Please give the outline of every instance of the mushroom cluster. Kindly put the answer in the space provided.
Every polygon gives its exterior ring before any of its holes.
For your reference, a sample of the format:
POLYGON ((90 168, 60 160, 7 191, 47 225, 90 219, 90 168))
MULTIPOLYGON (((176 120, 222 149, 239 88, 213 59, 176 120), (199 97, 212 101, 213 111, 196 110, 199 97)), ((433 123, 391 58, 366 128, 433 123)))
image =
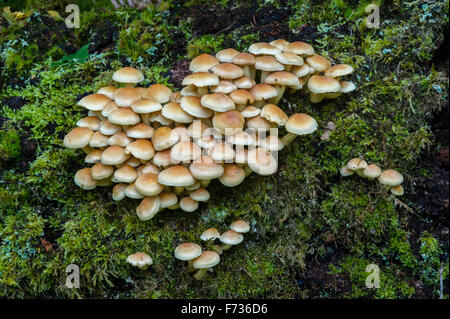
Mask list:
POLYGON ((89 111, 88 116, 79 120, 76 127, 64 137, 64 146, 73 149, 83 149, 86 153, 85 162, 93 165, 76 171, 74 180, 77 185, 85 190, 116 184, 112 191, 112 198, 117 201, 128 197, 142 200, 136 210, 137 216, 144 221, 152 218, 163 209, 181 209, 187 212, 194 212, 202 201, 209 201, 210 195, 206 189, 212 179, 217 179, 227 187, 238 186, 252 172, 262 175, 274 174, 277 169, 277 154, 297 136, 314 133, 318 125, 314 118, 304 113, 297 113, 289 116, 277 105, 287 88, 294 91, 299 90, 307 83, 303 91, 311 94, 311 100, 334 97, 354 89, 354 85, 338 80, 354 70, 351 66, 341 64, 333 66, 327 59, 315 53, 313 47, 303 42, 290 43, 281 39, 266 43, 255 43, 248 48, 248 52, 239 52, 231 48, 223 50, 214 55, 202 54, 190 61, 190 74, 183 79, 181 92, 175 92, 161 84, 154 84, 147 88, 135 86, 145 78, 139 70, 129 67, 120 68, 111 76, 116 85, 103 87, 96 93, 85 96, 77 104, 89 111), (278 138, 278 127, 288 132, 282 138, 278 138))
POLYGON ((380 168, 380 167, 374 164, 369 164, 364 160, 360 158, 353 158, 345 165, 340 169, 340 173, 343 177, 354 175, 355 173, 361 177, 371 180, 376 179, 394 195, 396 196, 400 196, 404 194, 404 189, 402 185, 404 179, 402 174, 394 170, 390 169, 383 171, 380 168))
POLYGON ((215 228, 209 228, 201 234, 200 239, 213 245, 211 250, 203 250, 201 246, 195 243, 182 243, 175 248, 174 254, 177 259, 188 262, 188 272, 198 271, 192 276, 198 280, 202 280, 207 271, 212 271, 213 267, 220 263, 220 257, 225 249, 226 250, 242 242, 244 238, 242 234, 250 231, 250 225, 246 222, 242 220, 237 220, 230 225, 230 230, 228 230, 222 234, 215 228), (213 244, 218 238, 222 244, 221 245, 213 244))

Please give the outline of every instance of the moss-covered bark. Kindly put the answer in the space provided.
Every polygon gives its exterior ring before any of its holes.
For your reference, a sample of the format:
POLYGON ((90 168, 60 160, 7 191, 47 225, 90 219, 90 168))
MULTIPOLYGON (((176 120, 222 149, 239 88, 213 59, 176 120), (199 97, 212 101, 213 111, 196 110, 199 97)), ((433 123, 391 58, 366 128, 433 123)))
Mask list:
POLYGON ((448 214, 442 223, 429 217, 425 208, 406 195, 399 206, 373 182, 354 177, 339 178, 339 168, 352 157, 361 156, 370 163, 400 171, 405 177, 406 194, 415 194, 416 178, 433 176, 434 172, 423 163, 440 145, 434 141, 431 125, 432 115, 448 101, 448 64, 435 54, 448 30, 448 1, 375 1, 381 7, 381 29, 367 29, 364 22, 366 1, 251 1, 245 2, 223 1, 206 10, 209 1, 165 1, 159 6, 141 10, 108 7, 82 10, 81 29, 65 29, 63 20, 49 15, 47 9, 63 9, 46 3, 34 8, 12 7, 30 15, 20 20, 4 12, 0 18, 0 124, 0 296, 19 297, 69 297, 206 298, 223 297, 249 298, 370 297, 378 298, 439 297, 439 268, 443 265, 447 299, 448 288, 448 214), (240 186, 229 189, 214 181, 210 186, 211 200, 194 213, 164 211, 148 222, 141 222, 135 215, 136 200, 128 199, 117 203, 112 201, 110 188, 82 191, 73 182, 73 175, 83 164, 83 153, 63 148, 62 138, 86 112, 74 105, 83 95, 110 84, 112 71, 127 64, 142 69, 146 77, 144 84, 161 83, 175 87, 181 59, 191 58, 202 52, 214 52, 230 46, 243 50, 254 41, 269 41, 279 38, 310 41, 318 52, 336 63, 348 63, 355 67, 353 78, 358 90, 350 94, 312 105, 302 94, 285 95, 279 105, 288 113, 307 112, 317 119, 321 127, 313 137, 298 138, 281 153, 278 173, 269 177, 252 175, 240 186), (185 270, 186 265, 173 257, 174 246, 185 241, 200 242, 199 235, 207 228, 216 227, 223 232, 236 217, 248 220, 253 227, 242 244, 223 253, 221 263, 201 281, 193 280, 185 270), (126 263, 126 256, 137 251, 145 251, 153 257, 154 265, 145 271, 139 271, 126 263), (65 267, 73 263, 79 265, 81 272, 81 289, 65 289, 65 267), (379 264, 381 271, 381 289, 365 289, 366 267, 369 263, 379 264), (329 139, 323 141, 319 138, 329 120, 337 124, 329 139), (89 43, 87 56, 77 50, 89 43))

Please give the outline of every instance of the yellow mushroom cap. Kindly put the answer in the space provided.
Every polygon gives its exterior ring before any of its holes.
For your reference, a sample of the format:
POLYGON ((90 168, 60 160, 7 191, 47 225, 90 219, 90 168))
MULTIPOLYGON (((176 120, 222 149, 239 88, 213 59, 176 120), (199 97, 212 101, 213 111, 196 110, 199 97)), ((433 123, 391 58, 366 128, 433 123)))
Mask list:
POLYGON ((145 90, 143 97, 144 98, 152 100, 158 103, 168 103, 172 95, 172 93, 171 89, 164 85, 160 84, 154 84, 145 90))
POLYGON ((152 139, 153 145, 156 151, 161 151, 170 147, 179 141, 180 136, 170 128, 166 126, 162 126, 157 129, 154 133, 152 137, 152 139))
POLYGON ((285 127, 287 131, 294 134, 299 135, 311 134, 313 132, 317 129, 318 125, 317 121, 312 117, 306 114, 302 113, 295 113, 289 117, 286 123, 285 127))
POLYGON ((312 55, 306 58, 306 60, 308 63, 310 65, 316 70, 319 72, 322 72, 330 68, 331 66, 331 64, 329 60, 322 56, 315 54, 312 55))
POLYGON ((346 164, 347 168, 353 171, 363 170, 364 169, 368 166, 366 161, 362 159, 358 158, 353 158, 346 164))
POLYGON ((242 242, 243 240, 244 239, 242 234, 238 233, 233 230, 228 230, 221 235, 220 240, 223 243, 229 245, 236 245, 242 242))
POLYGON ((158 176, 158 182, 163 185, 170 186, 189 186, 194 184, 195 180, 191 173, 189 169, 183 166, 177 165, 168 168, 162 171, 158 176))
POLYGON ((339 64, 332 66, 325 70, 324 74, 325 76, 338 77, 344 76, 349 74, 353 72, 354 71, 353 67, 347 64, 339 64))
POLYGON ((166 118, 174 121, 180 123, 191 123, 193 120, 192 116, 183 110, 179 103, 175 102, 171 102, 166 104, 165 104, 161 112, 162 115, 166 118))
POLYGON ((210 71, 219 77, 223 79, 233 80, 242 77, 244 74, 243 69, 240 67, 234 64, 230 63, 220 63, 211 68, 210 71))
POLYGON ((131 154, 136 158, 144 160, 149 160, 154 156, 155 152, 155 150, 152 143, 148 140, 144 139, 139 139, 127 145, 125 149, 125 154, 131 154))
POLYGON ((75 127, 65 136, 63 142, 65 147, 72 149, 77 149, 82 148, 88 145, 91 139, 94 134, 94 132, 87 128, 83 127, 75 127))
POLYGON ((105 165, 101 163, 97 163, 92 167, 90 172, 93 179, 94 178, 96 180, 101 180, 109 177, 113 174, 114 170, 114 168, 113 167, 109 165, 105 165))
POLYGON ((149 99, 144 98, 136 101, 131 104, 131 108, 134 112, 139 113, 149 113, 158 111, 162 109, 162 105, 159 103, 149 99))
POLYGON ((112 77, 113 81, 115 81, 119 83, 138 83, 144 80, 144 77, 141 71, 131 67, 124 67, 114 72, 112 77))
POLYGON ((214 112, 210 109, 204 107, 201 103, 201 98, 196 96, 183 96, 181 99, 180 104, 181 108, 187 113, 191 116, 199 118, 208 118, 212 116, 214 112))
POLYGON ((141 119, 139 115, 134 112, 131 108, 127 107, 123 107, 118 109, 111 112, 108 117, 109 122, 114 124, 123 125, 134 125, 139 123, 141 119))
POLYGON ((266 104, 261 110, 260 117, 264 118, 273 123, 275 123, 280 126, 284 126, 287 122, 288 121, 288 117, 282 109, 281 109, 277 106, 273 104, 266 104))
POLYGON ((136 189, 143 195, 148 196, 155 196, 159 194, 163 191, 164 187, 158 181, 158 174, 150 173, 143 173, 136 179, 135 184, 136 189))
POLYGON ((201 187, 191 192, 189 195, 191 198, 197 201, 208 201, 210 198, 210 193, 204 188, 201 187))
POLYGON ((91 94, 84 97, 76 104, 89 110, 94 111, 100 111, 112 100, 106 96, 102 94, 96 94, 91 94))
POLYGON ((137 215, 140 220, 145 221, 149 220, 155 216, 158 212, 160 208, 160 200, 158 196, 153 196, 149 197, 144 198, 136 209, 136 213, 137 215))
POLYGON ((403 189, 402 185, 398 185, 396 186, 392 186, 390 190, 392 194, 396 196, 400 196, 404 195, 404 187, 403 189))
POLYGON ((247 156, 248 165, 252 171, 260 175, 268 175, 273 174, 277 171, 278 164, 276 160, 268 150, 258 147, 248 151, 248 158, 247 156))
POLYGON ((207 94, 201 97, 201 105, 214 111, 219 112, 224 112, 235 109, 235 104, 233 100, 227 95, 223 93, 214 93, 210 94, 207 94))
POLYGON ((262 42, 258 42, 260 43, 255 43, 251 45, 250 44, 249 51, 250 53, 256 55, 275 55, 275 54, 280 52, 280 49, 268 43, 262 42))
POLYGON ((256 101, 260 101, 262 100, 269 99, 278 95, 278 92, 276 88, 268 84, 256 84, 250 91, 250 92, 254 97, 256 101))
POLYGON ((74 181, 76 185, 83 189, 88 190, 94 189, 97 185, 97 181, 92 177, 90 168, 84 168, 77 171, 74 177, 74 181))
POLYGON ((114 92, 116 89, 116 87, 112 86, 105 86, 107 87, 103 87, 98 90, 97 93, 100 94, 107 96, 108 98, 112 100, 114 97, 114 92))
POLYGON ((262 56, 257 58, 256 57, 255 67, 257 70, 268 71, 272 71, 270 72, 276 71, 280 71, 284 70, 284 66, 273 57, 271 56, 262 56))
POLYGON ((197 201, 193 200, 191 197, 187 196, 187 197, 182 198, 179 203, 180 208, 184 211, 188 212, 192 212, 196 210, 197 210, 199 205, 197 201))
POLYGON ((203 251, 201 255, 194 260, 193 263, 194 268, 198 269, 202 269, 209 268, 216 266, 220 261, 220 256, 214 251, 203 251))
POLYGON ((243 129, 245 121, 243 117, 239 111, 231 110, 226 112, 220 113, 216 113, 213 118, 213 125, 216 130, 223 134, 228 135, 232 135, 239 131, 243 129))
POLYGON ((142 97, 141 93, 135 88, 129 87, 125 87, 123 88, 119 88, 114 91, 114 101, 118 107, 127 107, 131 105, 135 102, 141 99, 142 97))
POLYGON ((387 170, 382 172, 378 179, 379 180, 381 184, 391 186, 397 186, 403 183, 404 178, 403 177, 400 173, 394 170, 390 169, 387 170))
POLYGON ((123 183, 131 183, 135 181, 137 177, 137 173, 135 168, 129 165, 124 165, 114 171, 113 180, 114 182, 123 183))
POLYGON ((314 48, 310 45, 306 43, 301 41, 296 41, 298 42, 294 42, 287 44, 284 48, 283 52, 288 52, 300 55, 313 55, 314 53, 314 48))
POLYGON ((233 164, 226 164, 224 168, 224 173, 219 179, 220 182, 224 185, 228 187, 234 187, 240 184, 244 181, 245 177, 245 172, 243 168, 237 165, 233 164))
POLYGON ((211 68, 220 63, 218 59, 217 59, 213 56, 209 54, 204 53, 194 58, 190 63, 189 69, 193 72, 208 72, 211 68))
POLYGON ((202 254, 202 249, 198 244, 192 243, 185 243, 178 245, 175 249, 175 250, 174 254, 177 259, 185 261, 192 260, 198 257, 202 254))
POLYGON ((123 147, 115 146, 110 146, 102 152, 101 160, 101 164, 102 163, 106 165, 115 165, 120 164, 126 161, 126 160, 131 156, 125 153, 125 149, 123 147))
POLYGON ((196 144, 192 142, 188 141, 183 141, 185 142, 180 142, 174 145, 171 149, 170 156, 173 160, 182 162, 185 161, 189 161, 196 160, 201 157, 202 151, 200 147, 196 144))
POLYGON ((197 87, 215 86, 219 85, 219 78, 214 74, 206 72, 199 72, 188 75, 184 78, 182 82, 182 86, 189 85, 194 85, 197 87))
POLYGON ((224 49, 216 53, 215 57, 221 62, 229 63, 233 60, 235 56, 239 54, 240 52, 232 48, 227 48, 229 49, 224 49))
POLYGON ((308 82, 308 87, 310 91, 316 93, 320 93, 339 92, 341 88, 339 82, 335 79, 331 77, 316 75, 312 75, 308 82))
POLYGON ((190 164, 190 170, 192 174, 196 179, 201 180, 206 180, 218 178, 224 174, 224 168, 222 164, 216 163, 213 159, 208 156, 204 155, 199 159, 190 164))
POLYGON ((142 123, 138 123, 138 124, 126 129, 126 135, 131 138, 136 138, 136 139, 140 138, 145 139, 151 139, 155 131, 152 127, 146 124, 142 123))

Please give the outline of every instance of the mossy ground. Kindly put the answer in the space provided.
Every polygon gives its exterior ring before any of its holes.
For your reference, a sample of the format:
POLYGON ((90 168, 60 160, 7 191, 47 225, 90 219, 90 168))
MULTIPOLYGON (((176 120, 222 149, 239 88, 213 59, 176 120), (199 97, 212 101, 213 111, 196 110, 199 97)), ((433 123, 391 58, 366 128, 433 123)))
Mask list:
MULTIPOLYGON (((430 214, 426 199, 431 197, 418 188, 417 181, 437 178, 436 166, 428 164, 432 155, 443 146, 432 130, 433 116, 448 105, 448 57, 437 54, 448 28, 448 1, 376 1, 381 7, 381 28, 367 29, 364 23, 366 1, 221 1, 211 6, 211 1, 171 1, 139 11, 127 8, 116 10, 106 1, 83 1, 80 29, 67 29, 62 18, 51 16, 47 10, 56 10, 64 17, 64 1, 39 1, 32 6, 26 1, 6 1, 12 10, 29 14, 23 20, 4 12, 0 15, 0 238, 0 296, 15 297, 185 298, 352 298, 439 298, 439 268, 443 268, 444 294, 448 299, 448 210, 443 206, 434 207, 435 214, 430 214), (86 112, 75 104, 84 95, 110 83, 112 72, 121 66, 130 65, 142 69, 146 75, 145 87, 156 82, 178 87, 180 75, 186 73, 186 59, 203 52, 214 52, 230 46, 242 50, 255 41, 268 41, 279 38, 310 41, 319 53, 338 63, 348 63, 356 67, 352 79, 357 85, 357 92, 313 105, 302 94, 286 95, 280 104, 288 113, 305 112, 314 116, 321 126, 316 134, 298 139, 281 153, 278 173, 269 177, 252 175, 240 186, 229 189, 216 182, 210 186, 212 199, 196 212, 166 211, 146 223, 139 221, 135 214, 136 200, 112 201, 110 187, 84 192, 73 184, 73 175, 83 164, 83 153, 63 148, 62 138, 86 112), (185 241, 198 241, 202 230, 213 226, 222 231, 236 218, 248 220, 253 227, 242 244, 224 253, 221 264, 201 282, 194 281, 185 271, 186 265, 173 257, 174 246, 185 241), (340 178, 338 170, 348 159, 362 155, 368 162, 400 171, 405 177, 406 196, 399 199, 405 204, 399 205, 375 183, 355 177, 340 178), (137 251, 145 251, 153 257, 154 265, 143 273, 125 263, 126 256, 137 251), (73 263, 79 265, 81 272, 81 288, 65 289, 65 267, 73 263), (365 288, 366 266, 371 263, 379 265, 381 272, 381 289, 365 288), (328 121, 333 121, 337 128, 326 141, 319 140, 328 121)), ((448 171, 442 170, 444 185, 436 191, 448 195, 448 171)))

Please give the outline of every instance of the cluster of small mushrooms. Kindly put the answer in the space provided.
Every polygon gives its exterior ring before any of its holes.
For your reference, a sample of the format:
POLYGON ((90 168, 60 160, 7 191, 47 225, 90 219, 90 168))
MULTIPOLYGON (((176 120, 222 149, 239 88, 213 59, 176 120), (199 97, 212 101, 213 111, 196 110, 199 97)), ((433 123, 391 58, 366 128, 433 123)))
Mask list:
POLYGON ((374 164, 369 164, 364 160, 360 158, 353 158, 345 165, 340 169, 340 173, 343 177, 354 175, 355 173, 361 177, 371 180, 376 179, 394 195, 397 196, 402 196, 404 193, 404 189, 402 185, 404 179, 402 174, 394 170, 390 169, 383 171, 380 168, 380 167, 374 164))
POLYGON ((327 59, 315 53, 312 46, 304 42, 289 42, 280 39, 267 43, 255 43, 250 46, 248 52, 239 52, 231 48, 223 50, 214 55, 202 54, 192 60, 189 67, 192 73, 184 78, 181 92, 175 92, 161 84, 154 84, 147 88, 135 86, 145 79, 141 71, 130 67, 125 67, 115 71, 111 79, 118 84, 100 88, 97 93, 84 96, 77 104, 89 111, 88 116, 79 120, 76 127, 64 137, 64 146, 73 149, 83 149, 86 153, 85 162, 93 165, 76 171, 74 179, 76 184, 85 190, 116 184, 112 191, 112 198, 117 201, 128 197, 142 200, 136 211, 141 220, 149 220, 164 208, 194 212, 198 207, 200 201, 209 201, 210 195, 206 189, 212 179, 217 179, 227 187, 237 186, 252 172, 262 175, 274 174, 277 169, 276 153, 298 136, 313 133, 318 125, 314 118, 304 113, 297 113, 289 116, 277 105, 287 88, 292 91, 302 90, 310 95, 310 100, 316 102, 324 98, 333 98, 356 88, 351 82, 339 81, 341 77, 353 72, 352 66, 341 64, 332 66, 327 59), (288 133, 278 139, 278 130, 282 126, 288 133))
POLYGON ((207 271, 212 271, 212 268, 220 263, 220 255, 226 250, 230 249, 232 246, 240 244, 244 238, 242 234, 250 231, 250 225, 246 222, 242 220, 237 220, 230 225, 230 229, 222 234, 215 228, 209 228, 201 234, 200 239, 207 242, 212 243, 218 238, 222 244, 221 245, 215 244, 213 246, 213 250, 202 250, 201 246, 195 243, 183 243, 177 246, 174 253, 176 258, 183 261, 188 261, 188 273, 197 270, 193 277, 198 280, 202 280, 207 271))

